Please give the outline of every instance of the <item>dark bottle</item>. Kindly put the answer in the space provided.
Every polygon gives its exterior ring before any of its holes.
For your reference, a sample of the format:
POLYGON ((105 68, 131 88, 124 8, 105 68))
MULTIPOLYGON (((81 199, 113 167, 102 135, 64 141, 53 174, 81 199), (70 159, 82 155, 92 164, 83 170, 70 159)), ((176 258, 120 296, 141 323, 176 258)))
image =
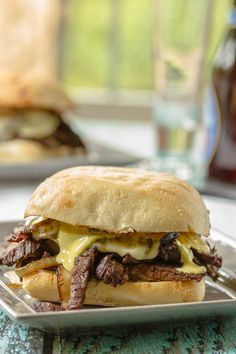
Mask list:
POLYGON ((225 182, 236 183, 236 6, 236 0, 234 6, 230 14, 227 32, 217 51, 213 67, 212 78, 213 86, 218 104, 219 122, 219 134, 217 147, 212 160, 209 166, 209 173, 210 177, 218 179, 225 182))

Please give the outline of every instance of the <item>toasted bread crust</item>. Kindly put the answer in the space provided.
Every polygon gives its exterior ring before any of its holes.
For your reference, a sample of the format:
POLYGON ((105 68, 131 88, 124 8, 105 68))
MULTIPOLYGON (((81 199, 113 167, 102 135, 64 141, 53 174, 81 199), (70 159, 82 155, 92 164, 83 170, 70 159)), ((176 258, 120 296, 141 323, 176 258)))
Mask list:
POLYGON ((62 171, 45 180, 34 192, 25 212, 25 216, 39 215, 73 225, 90 227, 116 233, 133 231, 151 233, 176 231, 181 232, 192 232, 207 236, 209 232, 209 219, 208 212, 198 192, 190 185, 167 173, 158 173, 135 169, 112 167, 87 166, 68 169, 62 171))
MULTIPOLYGON (((205 293, 205 285, 204 280, 199 282, 193 281, 186 281, 182 282, 178 281, 148 282, 128 282, 115 288, 100 281, 95 280, 91 280, 87 286, 85 304, 108 306, 125 306, 148 305, 173 303, 194 302, 203 300, 205 293)), ((56 274, 48 271, 40 271, 28 275, 23 278, 23 286, 29 295, 41 301, 47 301, 60 302, 60 299, 57 286, 56 274)), ((70 295, 70 287, 68 282, 67 286, 68 292, 67 291, 66 303, 69 299, 70 295)))

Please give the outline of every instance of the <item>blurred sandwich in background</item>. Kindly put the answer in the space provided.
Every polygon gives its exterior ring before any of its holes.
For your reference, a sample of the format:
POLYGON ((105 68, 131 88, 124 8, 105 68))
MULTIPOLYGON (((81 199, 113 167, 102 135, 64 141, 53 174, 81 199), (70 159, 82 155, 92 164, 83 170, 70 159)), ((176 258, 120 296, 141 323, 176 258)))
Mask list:
POLYGON ((0 163, 28 162, 53 157, 81 154, 85 154, 85 147, 79 136, 73 132, 64 119, 66 115, 75 106, 60 87, 58 79, 60 57, 61 23, 63 16, 63 6, 60 0, 49 1, 45 0, 9 0, 0 2, 0 88, 0 163))
POLYGON ((84 144, 79 136, 73 132, 69 125, 63 119, 64 114, 73 108, 73 103, 64 93, 56 82, 45 82, 25 80, 18 76, 0 78, 0 84, 2 89, 0 95, 0 162, 8 163, 21 162, 28 162, 49 157, 64 156, 86 153, 84 144))

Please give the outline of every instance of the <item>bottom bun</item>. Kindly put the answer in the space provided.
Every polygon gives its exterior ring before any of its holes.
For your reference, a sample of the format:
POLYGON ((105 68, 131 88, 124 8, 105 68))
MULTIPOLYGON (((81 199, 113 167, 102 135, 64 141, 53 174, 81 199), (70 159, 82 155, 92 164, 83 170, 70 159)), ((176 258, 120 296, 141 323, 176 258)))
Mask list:
POLYGON ((41 301, 60 302, 59 294, 57 284, 57 278, 55 272, 51 271, 47 271, 41 270, 40 271, 29 274, 23 277, 23 289, 31 296, 41 301))
POLYGON ((84 148, 82 147, 73 148, 69 146, 62 144, 53 148, 49 149, 45 147, 40 143, 32 140, 17 139, 13 139, 8 141, 0 142, 0 162, 9 164, 14 163, 28 163, 34 161, 40 160, 46 158, 50 158, 60 156, 62 157, 65 156, 77 154, 84 154, 85 152, 84 148))
POLYGON ((86 291, 86 298, 85 303, 93 305, 116 306, 154 305, 159 304, 178 303, 189 302, 202 301, 205 295, 205 283, 203 279, 201 282, 189 281, 182 282, 178 281, 148 282, 128 282, 121 286, 117 286, 116 288, 98 281, 94 280, 90 282, 86 291))
POLYGON ((6 163, 10 163, 19 162, 17 163, 29 162, 47 157, 47 150, 39 143, 31 140, 17 139, 12 139, 14 140, 5 141, 0 143, 0 161, 6 163))
MULTIPOLYGON (((202 301, 205 295, 205 284, 204 280, 199 282, 193 281, 183 281, 143 282, 128 282, 121 286, 115 288, 100 281, 94 280, 89 282, 86 292, 85 304, 109 306, 125 306, 148 305, 202 301)), ((23 287, 29 295, 41 301, 45 301, 60 302, 59 292, 57 286, 57 281, 55 273, 47 271, 40 271, 23 277, 23 287)), ((69 299, 70 293, 70 288, 68 285, 68 293, 67 300, 69 299)))

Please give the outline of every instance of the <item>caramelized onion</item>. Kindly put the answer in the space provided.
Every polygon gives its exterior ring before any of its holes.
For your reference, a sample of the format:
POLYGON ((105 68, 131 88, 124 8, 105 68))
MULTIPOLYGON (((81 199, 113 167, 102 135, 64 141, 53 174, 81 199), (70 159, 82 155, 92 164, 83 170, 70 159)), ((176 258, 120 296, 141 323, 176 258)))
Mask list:
POLYGON ((166 234, 164 234, 166 235, 162 237, 160 241, 161 244, 165 244, 170 243, 172 242, 180 236, 181 235, 177 232, 170 232, 166 234))
POLYGON ((58 233, 59 227, 59 222, 55 220, 38 218, 40 219, 39 220, 38 222, 37 219, 30 225, 30 230, 32 233, 33 238, 38 241, 40 241, 42 239, 50 239, 56 242, 57 242, 56 239, 58 233))
POLYGON ((52 267, 57 265, 56 257, 45 257, 38 260, 30 262, 30 263, 23 267, 16 269, 15 272, 19 277, 22 277, 35 271, 52 267))
POLYGON ((62 263, 61 266, 60 264, 57 268, 56 276, 57 274, 57 280, 58 290, 61 302, 66 303, 69 301, 70 295, 71 277, 71 273, 63 267, 62 263))

